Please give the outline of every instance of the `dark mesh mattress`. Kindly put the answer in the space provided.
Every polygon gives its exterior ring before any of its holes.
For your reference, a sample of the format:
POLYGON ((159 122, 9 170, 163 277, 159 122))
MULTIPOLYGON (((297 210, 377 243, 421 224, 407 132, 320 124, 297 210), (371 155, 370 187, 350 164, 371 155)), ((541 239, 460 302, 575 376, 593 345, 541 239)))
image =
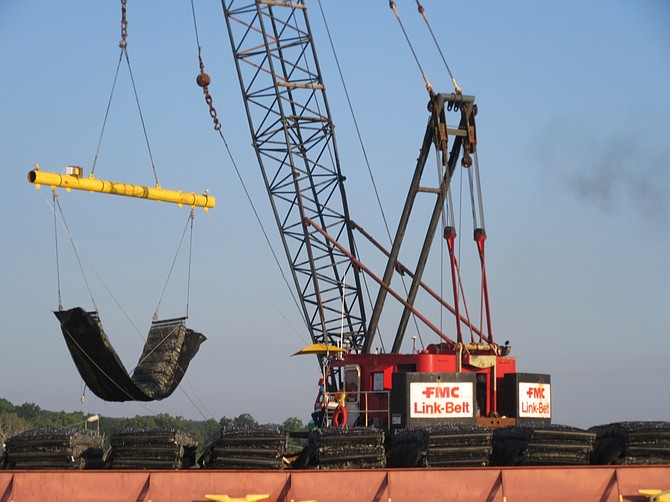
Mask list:
POLYGON ((53 312, 60 322, 62 332, 74 362, 83 380, 95 395, 106 401, 145 401, 160 400, 171 395, 180 383, 189 364, 206 338, 201 334, 185 327, 183 322, 168 323, 170 322, 154 323, 151 328, 140 359, 131 377, 106 336, 99 320, 79 307, 68 310, 53 312))

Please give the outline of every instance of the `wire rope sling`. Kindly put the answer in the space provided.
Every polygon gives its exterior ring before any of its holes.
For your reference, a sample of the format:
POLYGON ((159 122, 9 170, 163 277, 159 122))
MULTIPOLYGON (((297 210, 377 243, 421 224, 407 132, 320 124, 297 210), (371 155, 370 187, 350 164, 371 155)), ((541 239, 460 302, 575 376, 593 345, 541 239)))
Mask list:
MULTIPOLYGON (((162 294, 137 364, 132 371, 128 372, 104 331, 88 282, 84 276, 95 309, 91 312, 81 307, 64 309, 61 300, 57 231, 56 233, 56 254, 58 285, 58 310, 54 312, 58 320, 69 351, 77 369, 85 384, 95 395, 106 401, 150 401, 163 399, 171 395, 179 385, 190 363, 206 339, 204 335, 186 327, 190 286, 191 250, 189 251, 186 317, 158 320, 158 312, 162 298, 162 294)), ((67 191, 75 189, 156 200, 191 206, 189 219, 179 244, 180 248, 189 225, 191 230, 191 248, 194 213, 195 206, 202 207, 206 210, 215 205, 215 199, 207 194, 196 194, 162 189, 158 181, 127 51, 127 41, 126 0, 121 0, 122 7, 121 40, 119 44, 121 51, 93 165, 90 176, 84 179, 81 167, 69 166, 64 175, 39 171, 39 165, 28 173, 28 181, 38 186, 42 184, 52 186, 54 225, 57 229, 57 207, 60 212, 62 223, 68 234, 83 273, 81 261, 58 200, 55 187, 65 187, 67 191), (129 72, 156 183, 155 188, 94 179, 94 172, 121 62, 125 58, 129 72)))
MULTIPOLYGON (((191 251, 189 251, 189 268, 187 285, 186 316, 168 319, 159 319, 158 312, 187 229, 192 226, 193 210, 178 247, 173 263, 154 314, 139 360, 131 373, 125 368, 104 330, 95 301, 85 278, 95 311, 87 311, 81 307, 62 309, 60 290, 60 275, 58 279, 59 309, 54 313, 60 323, 62 334, 75 365, 87 388, 104 401, 150 401, 163 399, 171 395, 179 385, 190 363, 206 339, 203 334, 190 329, 186 325, 190 292, 190 273, 191 251)), ((53 205, 61 209, 56 197, 53 205)), ((77 255, 77 248, 73 245, 77 255)))

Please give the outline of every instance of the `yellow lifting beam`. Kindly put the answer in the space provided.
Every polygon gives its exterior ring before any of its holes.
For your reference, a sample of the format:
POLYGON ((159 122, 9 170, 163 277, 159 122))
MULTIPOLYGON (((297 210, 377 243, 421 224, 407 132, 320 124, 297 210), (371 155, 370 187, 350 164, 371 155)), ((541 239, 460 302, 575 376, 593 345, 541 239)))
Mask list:
POLYGON ((86 178, 81 176, 82 170, 77 166, 68 167, 67 174, 62 174, 40 171, 37 164, 34 169, 28 172, 27 180, 37 186, 44 185, 56 187, 65 187, 67 191, 73 189, 132 197, 174 203, 182 205, 202 207, 206 210, 215 206, 216 201, 215 197, 205 194, 199 194, 163 189, 159 186, 153 187, 140 186, 95 179, 91 177, 86 178))

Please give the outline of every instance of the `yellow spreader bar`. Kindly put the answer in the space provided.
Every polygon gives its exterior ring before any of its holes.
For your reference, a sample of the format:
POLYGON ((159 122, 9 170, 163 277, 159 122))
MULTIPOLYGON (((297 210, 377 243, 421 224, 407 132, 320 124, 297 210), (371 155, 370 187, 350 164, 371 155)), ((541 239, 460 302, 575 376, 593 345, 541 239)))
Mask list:
POLYGON ((215 206, 216 201, 215 197, 205 194, 198 194, 164 189, 159 186, 155 188, 95 179, 91 177, 84 177, 72 174, 62 174, 40 171, 38 165, 33 170, 29 171, 27 177, 29 182, 35 184, 38 188, 41 184, 56 187, 63 187, 67 190, 73 189, 146 199, 173 203, 190 206, 202 207, 206 210, 215 206))

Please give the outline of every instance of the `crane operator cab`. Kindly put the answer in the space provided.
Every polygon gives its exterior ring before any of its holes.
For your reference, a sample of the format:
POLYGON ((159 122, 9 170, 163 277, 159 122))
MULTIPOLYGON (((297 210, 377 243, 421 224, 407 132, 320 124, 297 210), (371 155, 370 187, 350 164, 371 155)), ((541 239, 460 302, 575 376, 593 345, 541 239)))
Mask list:
POLYGON ((312 419, 316 427, 323 427, 332 425, 342 426, 366 425, 361 419, 360 406, 361 395, 360 388, 361 371, 358 365, 346 365, 343 372, 338 372, 339 378, 334 379, 330 378, 330 368, 327 364, 323 376, 318 380, 319 389, 314 404, 314 410, 312 414, 312 419))

